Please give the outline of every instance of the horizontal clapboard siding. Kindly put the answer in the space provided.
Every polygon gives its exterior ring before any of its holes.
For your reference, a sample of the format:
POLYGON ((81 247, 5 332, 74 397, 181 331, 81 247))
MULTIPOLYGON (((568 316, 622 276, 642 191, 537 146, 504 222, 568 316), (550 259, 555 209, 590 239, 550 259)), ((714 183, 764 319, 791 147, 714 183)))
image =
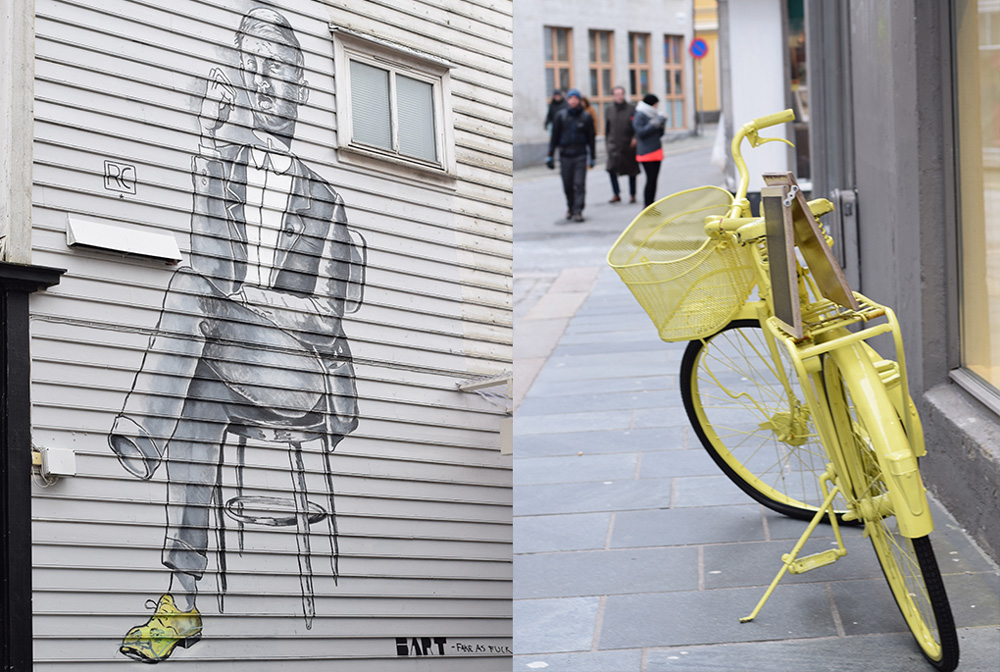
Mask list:
MULTIPOLYGON (((223 516, 227 590, 220 610, 220 540, 212 517, 207 569, 199 584, 198 606, 205 620, 204 639, 190 649, 178 649, 166 664, 179 669, 349 669, 353 672, 508 670, 511 641, 511 474, 509 457, 500 454, 499 422, 504 411, 485 399, 457 389, 463 381, 510 371, 512 352, 512 2, 508 0, 174 0, 36 0, 33 263, 68 269, 60 285, 32 297, 32 417, 35 444, 75 450, 78 476, 33 489, 34 669, 104 670, 132 663, 116 651, 125 632, 151 615, 144 603, 166 591, 170 572, 162 564, 167 478, 163 467, 147 482, 128 475, 108 446, 108 434, 154 335, 173 268, 152 260, 66 246, 68 215, 174 237, 188 262, 193 201, 192 161, 200 141, 198 113, 211 68, 237 73, 233 37, 242 17, 253 6, 269 6, 288 18, 302 46, 309 99, 299 110, 292 152, 343 196, 350 227, 365 236, 368 256, 364 305, 343 319, 356 370, 360 424, 332 453, 339 548, 337 581, 331 576, 334 552, 325 521, 314 524, 311 536, 316 616, 309 630, 304 620, 295 528, 246 525, 241 538, 235 522, 223 516), (454 181, 429 181, 391 167, 369 171, 338 158, 338 101, 331 24, 450 62, 454 181), (135 166, 136 194, 122 194, 104 187, 105 160, 135 166)), ((250 440, 247 446, 243 493, 256 498, 290 498, 292 489, 288 444, 250 440)), ((303 443, 306 488, 315 503, 329 501, 320 442, 303 443)), ((236 493, 235 438, 223 447, 222 500, 236 493)), ((236 110, 232 124, 249 124, 247 110, 236 110)))

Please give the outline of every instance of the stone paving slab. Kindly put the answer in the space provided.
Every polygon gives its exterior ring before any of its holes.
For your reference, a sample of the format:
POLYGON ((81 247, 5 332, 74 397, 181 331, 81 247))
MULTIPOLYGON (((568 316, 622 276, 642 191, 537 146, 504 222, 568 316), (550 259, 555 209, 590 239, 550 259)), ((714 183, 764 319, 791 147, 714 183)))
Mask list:
MULTIPOLYGON (((887 582, 881 576, 864 580, 831 582, 830 586, 847 635, 892 631, 906 632, 906 625, 898 611, 887 582)), ((943 576, 956 627, 996 626, 1000 620, 1000 578, 990 572, 969 574, 952 574, 943 576)))
POLYGON ((945 574, 943 578, 956 624, 960 627, 975 626, 996 626, 1000 621, 1000 577, 992 572, 945 574))
POLYGON ((632 549, 628 550, 524 555, 518 556, 514 564, 514 598, 561 597, 673 591, 690 591, 699 589, 698 548, 683 547, 664 549, 632 549), (667 567, 673 568, 668 573, 663 569, 667 567))
POLYGON ((514 554, 562 551, 592 550, 605 548, 612 513, 590 513, 552 516, 519 517, 514 524, 514 554))
POLYGON ((649 326, 643 325, 635 325, 628 329, 625 325, 613 332, 588 330, 584 331, 574 327, 572 331, 565 333, 560 341, 559 347, 569 347, 577 345, 601 345, 613 341, 616 346, 626 347, 630 344, 635 344, 635 347, 650 351, 655 351, 657 346, 662 349, 671 351, 677 347, 661 342, 650 324, 649 326))
POLYGON ((514 485, 535 485, 545 483, 563 483, 587 481, 625 480, 634 478, 638 465, 638 456, 634 453, 623 453, 619 454, 585 455, 567 458, 561 457, 547 457, 520 459, 518 471, 514 477, 514 485))
MULTIPOLYGON (((844 672, 848 670, 863 672, 931 672, 932 668, 926 662, 909 633, 895 633, 842 638, 813 639, 661 649, 649 651, 644 672, 801 672, 844 672)), ((996 672, 1000 653, 1000 630, 994 628, 960 629, 961 672, 996 672)), ((606 672, 621 672, 643 669, 636 667, 605 668, 606 672)), ((545 672, 563 672, 558 661, 545 672)), ((522 666, 522 659, 516 658, 515 670, 531 669, 522 666)), ((584 657, 580 664, 587 664, 584 657)))
MULTIPOLYGON (((647 375, 636 378, 615 378, 596 381, 588 381, 586 391, 593 394, 606 394, 624 392, 666 390, 677 390, 677 377, 673 375, 647 375)), ((574 381, 539 381, 532 387, 531 394, 532 398, 579 394, 581 390, 580 382, 574 381)))
MULTIPOLYGON (((566 326, 565 320, 551 319, 534 320, 530 327, 530 338, 526 337, 516 340, 513 347, 514 357, 519 359, 524 358, 547 357, 555 350, 564 331, 566 326)), ((525 327, 518 325, 523 333, 525 327)))
POLYGON ((675 398, 672 404, 660 408, 648 409, 640 408, 635 410, 632 427, 640 428, 663 427, 686 427, 690 426, 687 415, 680 402, 680 398, 675 398))
POLYGON ((597 393, 587 392, 582 394, 551 396, 539 396, 533 395, 522 403, 518 410, 519 418, 534 415, 551 415, 612 410, 661 409, 674 400, 672 390, 633 390, 615 393, 597 393))
POLYGON ((536 600, 519 600, 514 602, 513 617, 517 625, 514 636, 514 649, 519 653, 542 652, 563 652, 589 650, 594 634, 601 598, 593 597, 575 597, 560 599, 536 600))
MULTIPOLYGON (((739 545, 738 552, 729 544, 705 546, 703 550, 704 586, 706 590, 725 588, 757 586, 763 588, 768 585, 782 566, 782 555, 790 552, 794 543, 793 539, 764 542, 750 542, 739 545)), ((868 540, 863 538, 860 530, 844 531, 844 541, 848 554, 833 564, 798 575, 786 574, 779 585, 779 591, 785 584, 802 583, 818 583, 841 580, 876 579, 884 582, 879 564, 868 540)), ((835 541, 830 537, 814 537, 805 546, 802 556, 836 547, 835 541)))
POLYGON ((838 634, 825 585, 819 584, 787 585, 773 594, 764 612, 752 623, 740 623, 738 619, 748 613, 741 605, 754 605, 760 596, 759 588, 743 588, 726 590, 651 593, 606 597, 598 649, 650 647, 832 636, 838 634))
POLYGON ((679 370, 679 363, 673 364, 655 365, 646 359, 620 354, 594 355, 554 358, 550 359, 537 377, 537 381, 565 381, 569 380, 581 382, 606 379, 645 377, 653 370, 660 375, 671 374, 679 370))
POLYGON ((556 415, 531 416, 533 415, 518 416, 514 430, 515 437, 532 434, 548 434, 587 430, 628 429, 632 427, 632 420, 634 411, 628 410, 593 412, 585 413, 567 413, 556 415))
POLYGON ((659 359, 664 351, 662 343, 645 338, 636 338, 628 340, 616 340, 610 341, 604 337, 593 342, 570 343, 562 342, 553 352, 553 357, 574 356, 598 356, 623 353, 638 357, 643 357, 649 360, 659 359))
POLYGON ((575 483, 565 483, 519 486, 514 505, 514 516, 521 516, 627 510, 631 509, 664 508, 670 506, 671 481, 667 479, 646 479, 575 483))
MULTIPOLYGON (((679 478, 694 476, 719 476, 719 468, 705 450, 686 450, 684 451, 661 451, 644 454, 639 472, 639 478, 679 478)), ((740 492, 738 488, 730 482, 727 486, 740 492)))
POLYGON ((515 656, 513 666, 513 670, 529 672, 622 672, 637 671, 641 669, 643 654, 643 650, 622 650, 618 651, 590 651, 582 653, 556 654, 551 653, 515 656), (541 667, 542 662, 545 666, 541 667))
MULTIPOLYGON (((672 503, 673 508, 692 507, 709 507, 744 504, 752 500, 725 475, 709 475, 675 479, 672 503)), ((710 465, 715 466, 713 462, 708 458, 710 465)))
POLYGON ((760 510, 757 504, 697 508, 630 511, 617 514, 610 544, 611 548, 666 546, 727 542, 764 541, 765 537, 760 510))
POLYGON ((683 450, 694 434, 686 427, 681 433, 675 428, 650 428, 648 429, 620 430, 579 431, 550 434, 518 435, 515 447, 515 457, 519 459, 561 455, 575 455, 582 450, 585 454, 606 453, 626 453, 683 450))

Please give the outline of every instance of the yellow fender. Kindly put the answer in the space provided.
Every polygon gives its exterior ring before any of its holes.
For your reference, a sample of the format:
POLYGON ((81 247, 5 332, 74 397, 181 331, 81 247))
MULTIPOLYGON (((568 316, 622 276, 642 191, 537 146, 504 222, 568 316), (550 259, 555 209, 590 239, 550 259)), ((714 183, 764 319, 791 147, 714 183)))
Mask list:
POLYGON ((893 510, 898 520, 900 531, 906 537, 915 538, 925 536, 933 530, 933 523, 915 454, 890 394, 865 349, 856 347, 834 349, 830 354, 840 369, 845 384, 848 388, 856 410, 867 430, 888 486, 893 510))

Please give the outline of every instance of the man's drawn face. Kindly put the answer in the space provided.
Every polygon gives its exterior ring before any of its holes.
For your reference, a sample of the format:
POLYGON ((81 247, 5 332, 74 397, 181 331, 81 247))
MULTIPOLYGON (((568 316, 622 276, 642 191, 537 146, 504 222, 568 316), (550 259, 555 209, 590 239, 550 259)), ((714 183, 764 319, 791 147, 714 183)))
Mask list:
POLYGON ((306 90, 301 75, 295 64, 295 52, 291 47, 248 35, 243 38, 241 48, 241 74, 247 90, 255 128, 277 135, 289 136, 297 118, 298 104, 305 102, 306 90))

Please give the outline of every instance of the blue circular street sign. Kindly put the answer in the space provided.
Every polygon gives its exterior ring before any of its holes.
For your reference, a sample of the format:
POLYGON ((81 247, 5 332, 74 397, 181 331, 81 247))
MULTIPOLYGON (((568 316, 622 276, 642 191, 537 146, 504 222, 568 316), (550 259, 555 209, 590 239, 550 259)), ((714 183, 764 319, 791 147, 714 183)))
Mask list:
POLYGON ((708 52, 708 44, 702 38, 696 38, 690 43, 689 51, 694 59, 698 59, 703 58, 708 52))

